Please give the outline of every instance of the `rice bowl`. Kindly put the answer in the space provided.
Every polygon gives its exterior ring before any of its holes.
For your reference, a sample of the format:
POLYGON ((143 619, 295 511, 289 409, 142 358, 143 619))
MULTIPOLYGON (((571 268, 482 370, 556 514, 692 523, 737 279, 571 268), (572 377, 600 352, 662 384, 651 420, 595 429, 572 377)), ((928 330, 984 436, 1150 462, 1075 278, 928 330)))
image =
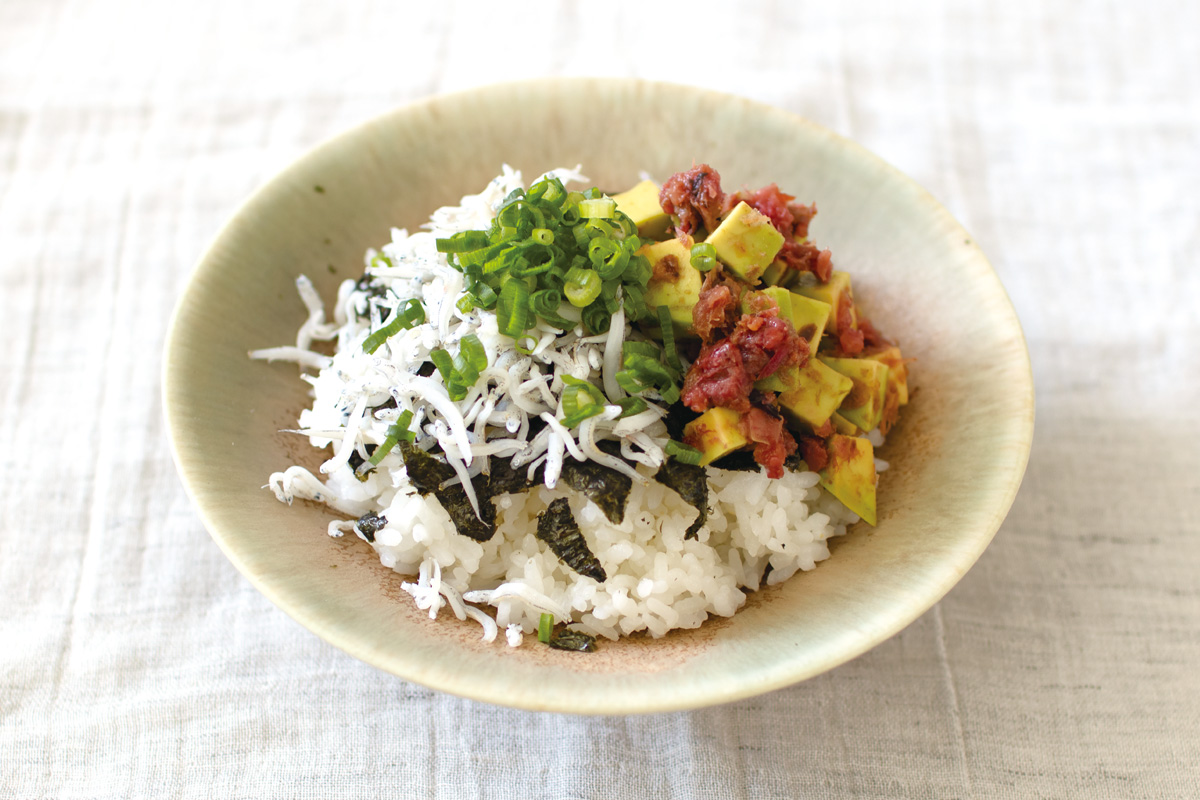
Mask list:
POLYGON ((929 608, 966 573, 997 531, 1021 481, 1032 432, 1032 385, 1020 326, 998 280, 969 236, 924 190, 858 146, 791 115, 738 99, 681 87, 633 81, 526 82, 438 98, 381 117, 322 146, 261 189, 226 225, 201 260, 176 310, 164 358, 164 400, 175 461, 201 519, 229 560, 268 598, 322 638, 380 669, 438 689, 502 705, 582 713, 627 713, 692 708, 760 694, 821 673, 887 639, 929 608), (342 516, 308 503, 287 507, 261 488, 268 475, 290 464, 320 467, 303 438, 283 433, 310 403, 293 367, 267 367, 246 358, 246 351, 293 339, 300 317, 290 303, 297 273, 308 274, 320 296, 332 298, 345 276, 327 267, 356 262, 397 224, 416 229, 430 212, 486 184, 505 159, 531 176, 563 163, 583 162, 594 182, 618 188, 635 182, 637 165, 660 176, 694 153, 722 164, 734 186, 776 180, 821 201, 820 237, 864 278, 865 300, 887 330, 902 331, 920 362, 921 393, 884 449, 888 502, 876 529, 833 538, 832 556, 813 570, 750 594, 738 615, 658 638, 635 634, 587 655, 480 642, 481 626, 443 614, 432 622, 400 586, 411 581, 380 566, 378 555, 355 537, 330 538, 319 533, 342 516), (603 123, 620 114, 640 119, 639 135, 624 136, 603 123), (899 257, 907 265, 903 273, 885 269, 899 257))

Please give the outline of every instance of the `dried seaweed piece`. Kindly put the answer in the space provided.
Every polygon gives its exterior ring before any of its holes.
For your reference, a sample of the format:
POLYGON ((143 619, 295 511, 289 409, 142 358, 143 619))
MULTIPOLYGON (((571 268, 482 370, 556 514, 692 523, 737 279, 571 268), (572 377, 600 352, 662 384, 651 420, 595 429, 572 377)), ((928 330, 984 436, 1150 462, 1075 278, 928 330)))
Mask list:
POLYGON ((454 468, 402 439, 397 445, 404 461, 409 480, 421 495, 433 494, 447 512, 459 533, 480 542, 486 542, 494 536, 496 512, 487 476, 480 475, 471 480, 480 509, 480 515, 476 514, 461 483, 443 487, 445 482, 456 476, 454 468))
POLYGON ((544 465, 539 465, 532 480, 527 477, 528 473, 527 467, 512 468, 510 458, 491 457, 490 462, 489 488, 491 496, 526 491, 543 482, 544 478, 544 465))
POLYGON ((373 543, 377 532, 388 524, 388 520, 383 516, 374 512, 368 512, 359 518, 356 522, 356 527, 358 531, 367 542, 373 543))
POLYGON ((409 480, 421 495, 427 495, 436 491, 443 483, 457 474, 452 467, 406 441, 401 440, 397 444, 404 462, 409 480))
POLYGON ((712 466, 722 469, 734 471, 746 471, 757 472, 760 470, 760 466, 753 456, 753 450, 738 450, 720 458, 713 462, 712 466))
POLYGON ((687 424, 700 415, 690 410, 681 401, 677 402, 668 407, 666 415, 663 420, 670 438, 676 441, 683 441, 684 429, 687 424))
POLYGON ((454 484, 434 491, 434 495, 449 515, 458 533, 480 542, 489 541, 495 533, 496 510, 489 490, 487 476, 479 475, 471 481, 481 511, 478 517, 462 485, 454 484))
POLYGON ((552 635, 548 643, 550 647, 563 650, 583 652, 595 652, 597 648, 595 637, 584 632, 564 629, 552 635))
POLYGON ((697 509, 699 517, 687 528, 685 539, 693 539, 697 537, 699 529, 706 523, 709 511, 708 502, 709 492, 706 468, 696 465, 690 465, 674 459, 668 459, 655 475, 655 480, 673 490, 687 503, 697 509))
POLYGON ((619 525, 624 517, 625 508, 632 488, 632 478, 592 461, 579 462, 572 459, 564 459, 561 475, 561 480, 570 488, 582 494, 594 502, 611 522, 619 525))
POLYGON ((558 498, 550 503, 547 509, 539 515, 536 534, 537 538, 545 542, 560 560, 580 575, 591 578, 599 582, 604 582, 607 576, 599 561, 589 548, 575 519, 566 498, 558 498))

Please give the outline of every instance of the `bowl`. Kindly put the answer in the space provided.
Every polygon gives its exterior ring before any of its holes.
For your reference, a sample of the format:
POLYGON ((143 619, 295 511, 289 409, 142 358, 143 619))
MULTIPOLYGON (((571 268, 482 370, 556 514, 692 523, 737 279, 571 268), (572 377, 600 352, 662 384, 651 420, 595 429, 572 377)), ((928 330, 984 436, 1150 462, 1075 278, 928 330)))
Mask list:
POLYGON ((175 463, 203 523, 232 563, 269 599, 307 628, 346 653, 409 681, 468 698, 526 709, 595 715, 686 709, 733 701, 795 684, 844 663, 897 633, 936 603, 963 577, 999 529, 1022 480, 1031 443, 1034 405, 1030 362, 1018 319, 997 276, 969 234, 923 188, 861 146, 797 116, 743 99, 688 87, 632 80, 568 79, 498 85, 425 100, 376 118, 320 145, 258 190, 230 219, 200 259, 175 311, 164 356, 164 402, 175 463), (391 226, 417 228, 433 209, 480 190, 507 162, 531 179, 549 168, 579 164, 595 184, 615 192, 636 182, 642 169, 661 179, 696 162, 713 165, 729 191, 773 183, 819 208, 811 233, 855 279, 856 297, 875 323, 914 357, 912 400, 880 455, 891 463, 879 482, 879 526, 858 525, 833 543, 830 559, 782 584, 753 593, 740 613, 657 639, 639 635, 584 654, 480 641, 480 626, 444 614, 431 621, 399 587, 405 578, 381 566, 369 546, 351 535, 337 540, 325 535, 332 513, 312 504, 283 505, 264 486, 269 475, 293 463, 320 463, 304 437, 284 433, 309 401, 294 365, 251 361, 248 350, 292 342, 305 312, 295 294, 295 277, 304 272, 327 299, 342 279, 360 275, 364 250, 388 241, 391 226))

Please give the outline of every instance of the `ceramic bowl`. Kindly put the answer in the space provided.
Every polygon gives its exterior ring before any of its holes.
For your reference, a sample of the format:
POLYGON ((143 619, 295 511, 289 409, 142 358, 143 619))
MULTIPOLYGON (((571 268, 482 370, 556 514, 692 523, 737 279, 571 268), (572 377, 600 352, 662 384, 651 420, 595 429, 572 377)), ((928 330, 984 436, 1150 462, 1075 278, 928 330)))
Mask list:
POLYGON ((1021 483, 1033 434, 1033 393, 1029 358, 1018 319, 998 278, 968 233, 922 188, 864 148, 802 118, 736 97, 685 87, 629 80, 579 79, 501 85, 430 99, 384 115, 322 144, 265 185, 238 210, 203 254, 175 312, 164 357, 164 400, 174 454, 183 482, 209 532, 236 567, 273 602, 311 631, 353 656, 404 679, 477 700, 529 709, 595 714, 651 712, 708 706, 779 689, 834 668, 894 635, 935 604, 970 568, 997 532, 1021 483), (638 635, 585 655, 551 650, 528 638, 522 648, 480 642, 480 627, 445 614, 432 622, 399 587, 405 578, 381 566, 368 545, 352 536, 334 540, 325 534, 332 513, 311 504, 284 505, 263 487, 270 474, 293 463, 319 464, 305 438, 285 433, 308 401, 294 365, 251 361, 248 350, 292 342, 305 313, 295 294, 295 277, 304 272, 329 299, 340 281, 361 274, 363 252, 388 240, 391 226, 417 228, 433 209, 478 191, 508 162, 531 178, 552 167, 580 164, 594 183, 614 192, 634 184, 643 170, 661 179, 696 162, 714 165, 728 191, 774 183, 819 209, 811 234, 855 280, 856 297, 878 327, 898 339, 912 364, 913 399, 880 455, 891 463, 879 486, 879 525, 859 524, 832 545, 832 557, 783 584, 751 594, 740 613, 658 639, 638 635))

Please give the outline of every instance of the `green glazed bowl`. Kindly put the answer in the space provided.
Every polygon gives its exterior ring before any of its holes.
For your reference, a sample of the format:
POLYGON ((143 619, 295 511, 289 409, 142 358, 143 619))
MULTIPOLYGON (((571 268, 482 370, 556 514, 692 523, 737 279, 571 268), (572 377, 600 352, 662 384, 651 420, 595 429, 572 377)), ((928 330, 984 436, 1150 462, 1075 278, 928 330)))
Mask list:
POLYGON ((1019 321, 993 269, 963 228, 922 188, 864 148, 802 118, 735 97, 680 86, 629 80, 581 79, 511 83, 434 98, 391 112, 324 143, 269 182, 239 209, 203 254, 175 312, 164 357, 164 401, 174 455, 182 480, 209 532, 234 565, 274 603, 314 633, 355 657, 410 681, 466 697, 525 709, 611 714, 687 709, 737 700, 790 685, 836 667, 897 633, 941 599, 976 561, 999 528, 1018 490, 1030 452, 1034 406, 1030 364, 1019 321), (480 190, 507 162, 531 179, 549 168, 580 164, 594 183, 613 192, 634 184, 642 169, 661 179, 696 162, 717 168, 728 191, 771 183, 820 208, 811 233, 855 279, 856 297, 879 328, 898 339, 912 364, 912 400, 880 454, 892 467, 880 477, 878 527, 859 525, 832 545, 832 558, 782 584, 753 594, 739 614, 658 639, 638 635, 585 655, 551 650, 528 638, 520 649, 481 641, 479 624, 444 614, 432 622, 399 587, 405 578, 381 566, 366 542, 325 535, 331 512, 311 504, 284 505, 263 487, 271 473, 296 462, 314 467, 321 459, 300 436, 285 434, 309 399, 293 365, 250 361, 248 350, 292 342, 305 313, 295 294, 294 278, 304 272, 329 299, 340 281, 360 274, 364 250, 388 241, 391 226, 417 228, 433 209, 480 190))

